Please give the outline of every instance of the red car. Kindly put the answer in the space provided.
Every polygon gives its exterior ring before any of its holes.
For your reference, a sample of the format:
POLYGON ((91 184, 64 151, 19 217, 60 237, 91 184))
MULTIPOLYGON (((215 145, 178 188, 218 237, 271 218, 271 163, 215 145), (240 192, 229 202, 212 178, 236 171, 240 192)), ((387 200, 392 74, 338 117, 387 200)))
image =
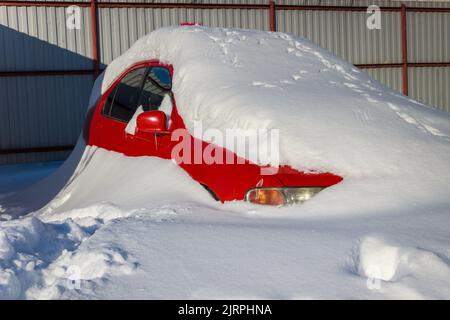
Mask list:
MULTIPOLYGON (((88 135, 88 144, 124 154, 128 156, 154 156, 170 160, 179 141, 174 138, 174 133, 183 130, 187 132, 184 122, 177 110, 176 99, 171 90, 173 73, 176 72, 171 65, 159 63, 156 59, 135 64, 122 73, 100 98, 95 107, 91 109, 88 135)), ((240 158, 234 152, 198 139, 187 133, 192 146, 196 144, 203 150, 212 146, 225 157, 234 159, 233 163, 197 163, 192 155, 180 155, 193 161, 176 161, 179 165, 194 179, 206 188, 215 199, 220 201, 243 200, 258 204, 275 205, 283 205, 304 202, 324 188, 340 182, 343 178, 330 173, 305 173, 283 165, 277 167, 274 175, 265 175, 261 173, 262 166, 253 163, 247 159, 240 158)))

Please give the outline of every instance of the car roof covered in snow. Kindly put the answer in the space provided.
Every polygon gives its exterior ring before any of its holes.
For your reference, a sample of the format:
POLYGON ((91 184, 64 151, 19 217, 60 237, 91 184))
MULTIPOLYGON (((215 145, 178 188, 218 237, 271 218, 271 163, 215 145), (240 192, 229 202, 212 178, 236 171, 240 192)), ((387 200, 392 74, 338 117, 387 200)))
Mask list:
POLYGON ((391 90, 369 77, 367 73, 340 59, 306 39, 283 33, 236 29, 210 28, 199 26, 171 27, 159 29, 141 38, 124 54, 111 62, 94 87, 91 101, 95 101, 121 73, 135 63, 155 58, 174 67, 173 90, 179 112, 191 133, 195 136, 194 123, 201 120, 203 129, 213 128, 224 131, 231 128, 244 129, 280 129, 280 162, 297 168, 332 172, 348 177, 378 176, 424 170, 431 167, 446 173, 449 179, 448 160, 450 156, 450 118, 448 114, 433 109, 391 90), (432 159, 423 155, 435 154, 432 159))

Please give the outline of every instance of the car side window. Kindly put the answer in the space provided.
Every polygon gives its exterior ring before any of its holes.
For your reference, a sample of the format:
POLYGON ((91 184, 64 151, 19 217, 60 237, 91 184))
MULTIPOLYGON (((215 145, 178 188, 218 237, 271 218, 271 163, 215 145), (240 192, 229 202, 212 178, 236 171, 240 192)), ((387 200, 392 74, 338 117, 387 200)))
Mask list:
POLYGON ((152 67, 149 71, 144 83, 143 90, 139 101, 138 106, 142 106, 144 111, 159 110, 164 100, 170 99, 171 81, 170 75, 169 71, 165 68, 161 67, 152 67))
POLYGON ((138 106, 138 101, 141 91, 144 76, 146 73, 147 67, 134 70, 128 73, 112 91, 106 101, 103 110, 103 114, 107 116, 127 123, 132 117, 138 106))

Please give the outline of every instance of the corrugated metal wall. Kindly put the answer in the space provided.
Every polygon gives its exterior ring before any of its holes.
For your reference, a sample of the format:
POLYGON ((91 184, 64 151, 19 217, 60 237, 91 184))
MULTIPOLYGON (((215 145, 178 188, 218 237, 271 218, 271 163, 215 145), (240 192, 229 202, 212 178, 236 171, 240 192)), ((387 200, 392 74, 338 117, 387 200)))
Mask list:
POLYGON ((214 27, 234 27, 265 30, 268 30, 267 10, 262 9, 258 10, 226 9, 228 10, 218 9, 203 10, 201 9, 163 9, 133 8, 99 8, 99 34, 103 35, 100 44, 101 59, 102 63, 107 64, 126 50, 140 37, 158 28, 166 26, 177 25, 182 22, 189 21, 201 21, 204 25, 214 27))
POLYGON ((92 67, 91 57, 91 41, 90 34, 91 22, 88 8, 81 8, 81 30, 66 30, 66 9, 51 7, 10 7, 0 6, 0 37, 3 50, 0 51, 0 71, 42 70, 59 70, 88 69, 92 67))
POLYGON ((367 69, 365 70, 370 76, 379 81, 385 85, 399 92, 403 91, 402 90, 402 68, 375 68, 371 69, 367 69))
POLYGON ((400 30, 400 23, 399 14, 394 12, 386 12, 381 15, 382 30, 369 30, 366 26, 367 13, 363 12, 325 11, 307 11, 279 10, 277 13, 277 30, 283 32, 293 33, 300 36, 308 38, 319 45, 326 48, 335 54, 355 64, 398 63, 402 61, 401 38, 401 32, 392 32, 392 30, 400 30))
POLYGON ((409 68, 409 80, 411 96, 418 100, 432 106, 443 106, 441 109, 450 113, 450 67, 440 68, 409 68))
MULTIPOLYGON (((70 146, 76 142, 84 119, 86 104, 93 82, 92 74, 86 75, 28 76, 0 77, 0 150, 9 149, 24 149, 41 147, 70 146)), ((92 69, 90 32, 91 22, 88 8, 81 8, 82 30, 66 30, 66 9, 62 7, 12 7, 0 6, 0 71, 82 70, 92 69)), ((0 164, 64 159, 70 151, 22 153, 0 155, 0 164)))
MULTIPOLYGON (((450 61, 450 12, 444 13, 434 13, 412 12, 407 14, 408 55, 408 61, 413 63, 428 62, 433 62, 437 63, 445 61, 450 61)), ((422 67, 420 68, 408 68, 410 90, 409 95, 420 101, 448 112, 450 112, 450 99, 449 95, 450 85, 450 67, 422 67)))
MULTIPOLYGON (((90 0, 44 0, 44 2, 83 2, 81 30, 67 30, 65 7, 18 7, 0 6, 0 73, 22 71, 75 70, 82 71, 69 75, 21 76, 0 76, 0 150, 74 145, 82 125, 86 106, 93 81, 93 58, 90 0)), ((100 5, 107 2, 203 4, 247 4, 267 6, 269 0, 178 0, 97 0, 99 63, 106 65, 126 50, 140 37, 162 26, 177 25, 181 22, 190 21, 201 22, 207 26, 250 28, 264 30, 270 30, 268 8, 234 9, 156 8, 107 8, 100 5)), ((354 64, 402 64, 402 48, 400 12, 382 12, 382 30, 367 30, 366 25, 367 13, 362 11, 276 10, 276 31, 288 32, 308 38, 354 64)), ((434 62, 450 62, 450 12, 407 12, 407 41, 408 61, 413 63, 434 62)), ((446 111, 450 111, 450 67, 409 67, 408 71, 409 93, 412 97, 446 111)), ((0 154, 0 164, 61 159, 67 157, 68 151, 40 153, 0 154)), ((402 67, 365 69, 373 77, 397 91, 402 91, 402 67)), ((276 5, 339 6, 357 6, 366 7, 374 2, 363 0, 278 0, 276 5)), ((406 2, 408 7, 450 8, 450 2, 406 2)), ((375 1, 378 6, 399 8, 401 1, 375 1)))

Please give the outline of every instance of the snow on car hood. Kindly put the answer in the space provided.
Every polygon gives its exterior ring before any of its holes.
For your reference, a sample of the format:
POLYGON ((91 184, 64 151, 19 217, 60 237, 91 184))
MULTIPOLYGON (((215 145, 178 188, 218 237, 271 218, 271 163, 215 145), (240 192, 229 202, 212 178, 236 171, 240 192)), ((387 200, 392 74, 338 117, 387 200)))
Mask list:
POLYGON ((134 63, 148 59, 155 59, 172 64, 174 68, 173 89, 179 111, 191 133, 196 135, 193 129, 195 121, 202 121, 203 128, 212 128, 224 131, 231 128, 248 129, 280 129, 280 162, 301 169, 330 171, 346 177, 360 177, 390 175, 421 175, 422 171, 434 175, 439 175, 449 181, 450 175, 448 160, 450 156, 450 115, 430 108, 391 90, 372 79, 364 72, 304 39, 289 34, 236 29, 211 28, 196 26, 162 28, 142 37, 126 52, 109 65, 93 93, 91 101, 95 101, 101 92, 105 92, 114 80, 125 70, 134 63))

